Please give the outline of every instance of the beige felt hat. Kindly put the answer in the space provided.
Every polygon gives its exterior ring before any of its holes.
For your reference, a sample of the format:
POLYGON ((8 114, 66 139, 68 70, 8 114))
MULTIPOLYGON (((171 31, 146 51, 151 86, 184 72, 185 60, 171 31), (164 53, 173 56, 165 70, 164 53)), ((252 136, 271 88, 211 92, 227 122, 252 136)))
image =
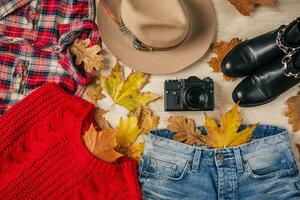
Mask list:
POLYGON ((109 50, 123 63, 137 71, 153 74, 164 74, 176 72, 189 66, 203 56, 208 49, 214 37, 216 24, 215 12, 212 4, 210 0, 100 0, 100 5, 98 11, 98 24, 103 41, 109 50))

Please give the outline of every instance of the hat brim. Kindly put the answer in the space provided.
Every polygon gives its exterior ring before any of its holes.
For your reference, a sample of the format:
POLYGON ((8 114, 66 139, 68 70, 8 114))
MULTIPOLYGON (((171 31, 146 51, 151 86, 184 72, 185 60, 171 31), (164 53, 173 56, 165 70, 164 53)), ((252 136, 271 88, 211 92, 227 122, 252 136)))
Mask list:
MULTIPOLYGON (((189 34, 184 43, 177 47, 166 51, 161 51, 145 52, 136 50, 128 40, 123 36, 121 34, 117 25, 105 11, 101 5, 98 8, 97 20, 103 42, 115 57, 123 63, 135 70, 151 74, 164 74, 177 72, 187 67, 202 57, 209 48, 215 34, 216 24, 216 18, 214 8, 210 0, 190 0, 185 1, 190 12, 190 29, 189 34)), ((120 12, 120 8, 122 0, 110 0, 106 2, 114 14, 118 15, 120 12)))

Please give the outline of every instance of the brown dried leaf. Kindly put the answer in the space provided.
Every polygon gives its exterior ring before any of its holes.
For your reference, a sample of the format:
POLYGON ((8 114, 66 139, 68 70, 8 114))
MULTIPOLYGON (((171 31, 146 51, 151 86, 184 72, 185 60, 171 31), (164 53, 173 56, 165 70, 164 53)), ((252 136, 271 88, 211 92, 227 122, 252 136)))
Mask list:
MULTIPOLYGON (((208 62, 209 66, 213 69, 213 72, 221 72, 221 65, 223 60, 228 53, 236 46, 240 43, 242 42, 242 40, 238 38, 234 38, 227 42, 223 41, 217 42, 214 46, 213 50, 217 57, 212 57, 208 62)), ((223 74, 224 79, 229 81, 236 80, 223 74)))
POLYGON ((288 118, 289 124, 291 124, 294 132, 296 132, 300 130, 300 90, 297 95, 292 97, 287 100, 288 108, 287 112, 285 114, 288 118))
POLYGON ((92 123, 88 131, 86 131, 82 138, 85 145, 92 154, 99 159, 103 160, 107 162, 113 162, 117 160, 119 158, 124 156, 120 153, 114 150, 117 145, 116 138, 117 132, 116 134, 116 130, 108 128, 103 130, 99 132, 98 133, 93 124, 92 123))
POLYGON ((262 5, 269 7, 275 7, 273 0, 229 0, 229 2, 233 4, 238 11, 243 15, 246 16, 250 16, 251 13, 254 9, 255 5, 259 4, 262 5))
POLYGON ((233 108, 222 116, 221 117, 221 122, 220 127, 216 121, 205 114, 205 128, 207 132, 207 135, 202 135, 200 130, 196 130, 194 120, 182 117, 183 116, 171 116, 168 120, 169 123, 167 128, 171 131, 175 133, 173 136, 173 140, 185 143, 191 145, 204 145, 211 148, 215 148, 234 147, 243 144, 247 142, 252 138, 252 134, 255 129, 257 125, 252 125, 240 131, 239 130, 240 125, 242 122, 238 109, 238 105, 235 105, 233 108))
POLYGON ((75 65, 80 65, 83 61, 84 65, 85 71, 90 72, 91 72, 95 69, 97 71, 101 70, 104 66, 103 62, 102 61, 104 60, 103 56, 98 53, 101 51, 101 47, 99 45, 95 45, 90 47, 90 39, 80 40, 76 39, 74 43, 72 45, 70 49, 71 53, 76 56, 75 65))
POLYGON ((146 106, 139 106, 137 107, 129 113, 128 117, 137 117, 138 119, 138 127, 144 130, 141 132, 147 135, 149 132, 150 131, 156 129, 158 125, 159 121, 159 117, 156 115, 154 115, 154 114, 150 108, 146 106))
POLYGON ((99 100, 103 99, 104 95, 102 93, 102 88, 100 84, 98 85, 96 83, 89 85, 86 89, 86 91, 85 91, 88 98, 91 103, 96 104, 97 102, 97 100, 99 100))
POLYGON ((195 125, 195 121, 193 119, 182 117, 184 116, 170 116, 168 120, 168 124, 167 129, 168 129, 176 134, 173 135, 173 140, 186 143, 186 144, 191 145, 205 145, 204 140, 200 130, 196 129, 195 125))
POLYGON ((97 107, 95 110, 95 121, 100 129, 112 128, 111 127, 111 126, 108 121, 107 121, 103 115, 106 113, 107 113, 107 111, 97 107))
POLYGON ((297 150, 300 155, 300 144, 295 144, 297 150))

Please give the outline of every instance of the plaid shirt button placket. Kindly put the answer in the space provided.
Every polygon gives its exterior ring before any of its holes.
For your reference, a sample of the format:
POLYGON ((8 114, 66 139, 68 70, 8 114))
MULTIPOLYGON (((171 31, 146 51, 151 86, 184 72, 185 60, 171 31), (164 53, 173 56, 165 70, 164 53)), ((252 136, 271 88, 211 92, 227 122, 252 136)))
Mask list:
POLYGON ((70 93, 77 95, 82 95, 84 88, 90 81, 92 75, 84 72, 82 66, 76 66, 73 64, 72 57, 67 47, 74 42, 76 38, 83 39, 89 38, 91 41, 91 45, 98 44, 100 37, 94 20, 95 16, 95 0, 54 0, 50 1, 44 0, 0 0, 0 114, 2 114, 8 109, 35 89, 47 82, 55 82, 70 93))

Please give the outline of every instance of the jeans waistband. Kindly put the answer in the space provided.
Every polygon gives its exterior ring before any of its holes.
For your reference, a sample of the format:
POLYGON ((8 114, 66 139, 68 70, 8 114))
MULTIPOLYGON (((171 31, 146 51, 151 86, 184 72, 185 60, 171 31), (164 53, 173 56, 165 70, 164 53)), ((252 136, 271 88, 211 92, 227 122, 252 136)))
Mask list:
MULTIPOLYGON (((166 129, 161 129, 155 130, 150 132, 147 138, 145 146, 146 149, 153 148, 163 149, 168 152, 181 155, 188 157, 195 163, 199 163, 200 157, 214 162, 214 158, 218 157, 218 153, 222 155, 222 159, 231 158, 235 158, 237 164, 241 164, 242 158, 246 159, 255 155, 254 154, 271 152, 275 149, 289 149, 290 147, 288 132, 286 129, 274 126, 268 125, 258 125, 252 135, 252 140, 249 142, 236 147, 223 148, 219 149, 210 149, 203 147, 193 146, 172 140, 172 137, 174 133, 166 129)), ((197 127, 203 132, 205 132, 204 127, 197 127)), ((199 166, 193 166, 197 168, 199 166)))

